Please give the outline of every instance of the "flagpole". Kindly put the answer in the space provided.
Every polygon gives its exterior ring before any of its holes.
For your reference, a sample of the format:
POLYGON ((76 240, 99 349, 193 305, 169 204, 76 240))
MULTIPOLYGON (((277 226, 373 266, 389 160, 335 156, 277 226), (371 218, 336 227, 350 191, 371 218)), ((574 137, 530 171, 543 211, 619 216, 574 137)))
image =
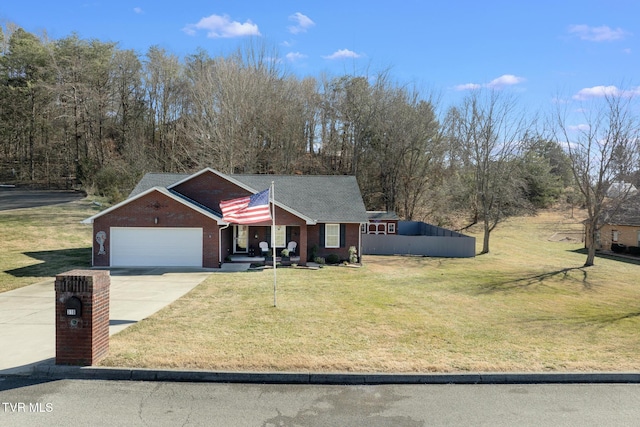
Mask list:
POLYGON ((276 262, 276 233, 275 226, 276 228, 275 213, 274 180, 271 184, 270 194, 272 206, 272 220, 271 237, 273 256, 273 264, 274 282, 273 286, 274 298, 274 307, 277 307, 277 285, 276 262))

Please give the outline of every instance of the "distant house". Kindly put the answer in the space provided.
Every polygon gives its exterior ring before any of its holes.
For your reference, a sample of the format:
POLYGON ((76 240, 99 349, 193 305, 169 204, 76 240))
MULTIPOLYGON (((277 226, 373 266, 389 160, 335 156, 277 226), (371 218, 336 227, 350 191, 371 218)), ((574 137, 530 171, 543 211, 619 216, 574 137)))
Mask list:
POLYGON ((351 176, 274 175, 227 175, 212 169, 208 168, 193 174, 150 173, 144 176, 126 200, 86 219, 84 223, 93 224, 93 265, 106 267, 147 266, 185 266, 215 268, 235 256, 260 257, 265 242, 271 248, 271 221, 248 225, 231 224, 223 221, 219 201, 253 195, 268 188, 274 181, 276 256, 291 243, 295 243, 294 254, 303 266, 312 254, 322 257, 334 254, 345 260, 349 258, 349 247, 354 245, 361 254, 361 225, 369 222, 356 178, 351 176))
MULTIPOLYGON (((628 248, 633 247, 640 247, 640 194, 636 194, 628 199, 626 202, 617 209, 609 209, 604 211, 600 219, 602 226, 596 236, 596 249, 605 250, 610 250, 613 245, 623 245, 628 248)), ((588 247, 590 242, 590 234, 588 228, 585 231, 585 247, 588 247)))
POLYGON ((623 181, 618 181, 611 184, 607 190, 606 195, 607 197, 612 198, 625 197, 634 195, 639 192, 636 187, 632 183, 628 183, 623 181))

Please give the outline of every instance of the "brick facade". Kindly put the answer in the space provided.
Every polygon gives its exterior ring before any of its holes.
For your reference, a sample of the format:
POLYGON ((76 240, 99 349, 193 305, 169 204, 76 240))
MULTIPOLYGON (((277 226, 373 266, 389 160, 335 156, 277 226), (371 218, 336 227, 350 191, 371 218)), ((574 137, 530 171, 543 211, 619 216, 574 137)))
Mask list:
POLYGON ((108 271, 78 270, 73 270, 56 276, 55 282, 56 350, 56 364, 88 366, 95 364, 109 353, 109 308, 110 276, 108 271), (67 308, 72 307, 77 308, 72 302, 72 297, 80 300, 79 312, 76 316, 67 314, 67 308))
POLYGON ((94 220, 93 228, 94 232, 93 239, 93 266, 110 266, 110 244, 111 240, 110 227, 148 227, 152 228, 171 227, 197 227, 203 229, 203 252, 202 267, 215 268, 219 267, 218 256, 218 241, 219 235, 217 222, 210 218, 159 192, 154 191, 101 216, 94 220), (96 240, 96 236, 102 230, 106 235, 106 239, 103 244, 104 254, 100 254, 100 245, 96 240))
MULTIPOLYGON (((618 225, 606 224, 602 226, 599 232, 599 241, 595 243, 598 249, 606 250, 610 250, 613 242, 627 246, 640 246, 640 226, 618 225), (614 237, 618 238, 614 242, 614 237)), ((586 238, 585 247, 588 247, 589 243, 589 233, 586 233, 586 238)))
MULTIPOLYGON (((234 245, 233 226, 219 225, 217 221, 196 208, 188 206, 165 192, 156 189, 145 192, 100 215, 93 216, 93 266, 110 266, 111 234, 111 227, 135 227, 154 228, 169 227, 202 228, 203 232, 202 268, 218 268, 228 255, 234 255, 234 245), (101 245, 97 237, 105 237, 101 245)), ((304 265, 311 256, 311 249, 317 245, 317 256, 325 257, 335 252, 343 261, 349 258, 349 246, 360 247, 360 223, 341 224, 346 228, 344 244, 339 248, 326 248, 320 242, 320 228, 325 225, 307 225, 308 218, 303 218, 276 205, 275 216, 277 225, 288 226, 287 240, 297 242, 295 254, 300 257, 300 264, 304 265)), ((219 213, 219 201, 248 196, 253 194, 233 179, 228 179, 211 170, 207 169, 167 188, 189 199, 199 206, 219 213)), ((270 241, 269 230, 273 222, 268 221, 249 225, 249 246, 256 255, 260 254, 258 244, 262 241, 270 241)), ((301 197, 314 197, 307 194, 301 193, 301 197)))

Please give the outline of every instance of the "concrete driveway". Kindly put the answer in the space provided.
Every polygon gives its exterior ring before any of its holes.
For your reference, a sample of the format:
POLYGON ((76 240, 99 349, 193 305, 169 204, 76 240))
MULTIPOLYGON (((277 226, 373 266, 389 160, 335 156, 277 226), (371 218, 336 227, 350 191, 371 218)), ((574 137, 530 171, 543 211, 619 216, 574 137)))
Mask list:
MULTIPOLYGON (((34 365, 55 358, 55 299, 54 280, 50 279, 43 282, 0 294, 0 375, 30 372, 34 365)), ((110 304, 110 336, 156 312, 187 293, 207 278, 212 272, 200 270, 171 271, 160 268, 147 269, 111 269, 110 304)))

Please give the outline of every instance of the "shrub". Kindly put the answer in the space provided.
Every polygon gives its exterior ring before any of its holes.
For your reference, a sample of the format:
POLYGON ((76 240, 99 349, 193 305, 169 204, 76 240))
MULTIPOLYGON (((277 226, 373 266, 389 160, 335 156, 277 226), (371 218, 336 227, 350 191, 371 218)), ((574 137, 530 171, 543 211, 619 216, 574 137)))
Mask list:
POLYGON ((613 251, 615 253, 624 253, 626 250, 626 246, 622 244, 614 243, 612 243, 611 246, 611 251, 613 251))
POLYGON ((340 257, 336 254, 329 254, 326 258, 326 262, 329 264, 339 264, 341 260, 340 261, 340 257))
POLYGON ((308 257, 308 261, 310 261, 317 262, 315 261, 318 256, 318 247, 319 246, 315 245, 311 248, 309 259, 308 257))
POLYGON ((636 246, 630 246, 626 249, 628 249, 629 254, 636 256, 640 256, 640 247, 636 246))
POLYGON ((357 263, 358 258, 357 255, 357 250, 355 246, 351 246, 349 249, 349 263, 357 263))
POLYGON ((325 258, 321 257, 315 257, 314 260, 315 263, 322 265, 324 265, 326 261, 325 262, 325 258))

